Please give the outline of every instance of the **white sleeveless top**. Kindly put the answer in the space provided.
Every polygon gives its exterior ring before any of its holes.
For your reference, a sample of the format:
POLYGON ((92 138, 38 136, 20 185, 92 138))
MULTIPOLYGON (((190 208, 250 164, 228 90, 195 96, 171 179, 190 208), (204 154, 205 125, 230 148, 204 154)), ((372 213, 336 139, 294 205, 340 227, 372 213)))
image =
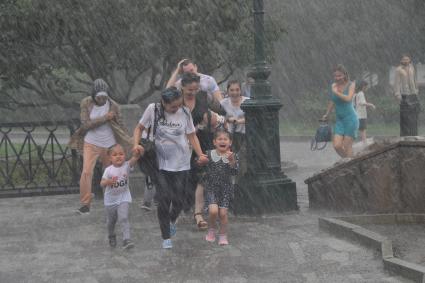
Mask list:
MULTIPOLYGON (((116 143, 116 141, 111 127, 109 123, 107 122, 96 128, 89 130, 85 136, 84 141, 87 143, 100 147, 104 148, 108 148, 116 143)), ((105 105, 100 106, 94 105, 90 113, 90 119, 94 119, 99 118, 105 115, 109 112, 110 106, 110 102, 106 101, 105 105)))

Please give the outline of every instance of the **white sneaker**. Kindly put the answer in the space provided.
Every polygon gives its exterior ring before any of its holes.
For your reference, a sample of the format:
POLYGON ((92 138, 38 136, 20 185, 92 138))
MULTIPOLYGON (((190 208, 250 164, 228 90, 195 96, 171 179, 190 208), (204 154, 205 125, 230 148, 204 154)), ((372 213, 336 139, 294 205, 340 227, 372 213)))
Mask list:
POLYGON ((151 211, 152 209, 152 204, 147 202, 142 202, 140 206, 140 208, 141 208, 147 211, 151 211))
POLYGON ((164 249, 171 249, 173 247, 171 239, 165 239, 167 240, 163 240, 162 247, 164 249))

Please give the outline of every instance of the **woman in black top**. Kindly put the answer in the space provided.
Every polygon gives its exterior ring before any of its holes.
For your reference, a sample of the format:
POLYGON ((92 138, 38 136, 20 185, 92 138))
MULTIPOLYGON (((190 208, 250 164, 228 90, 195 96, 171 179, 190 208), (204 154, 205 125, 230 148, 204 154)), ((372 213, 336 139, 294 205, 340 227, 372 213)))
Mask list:
MULTIPOLYGON (((196 134, 199 140, 203 152, 213 149, 213 133, 214 129, 225 121, 224 117, 218 114, 225 114, 225 113, 220 104, 214 100, 210 103, 208 103, 207 93, 200 90, 199 86, 200 82, 200 77, 194 74, 188 73, 184 73, 181 82, 182 87, 183 101, 184 105, 190 110, 193 118, 193 122, 196 129, 196 134)), ((187 200, 186 209, 189 209, 193 202, 194 194, 195 196, 195 209, 194 218, 199 229, 204 230, 208 228, 208 224, 203 218, 202 212, 204 207, 203 185, 198 184, 202 175, 202 169, 195 165, 195 155, 192 155, 192 162, 189 186, 187 192, 187 200)))

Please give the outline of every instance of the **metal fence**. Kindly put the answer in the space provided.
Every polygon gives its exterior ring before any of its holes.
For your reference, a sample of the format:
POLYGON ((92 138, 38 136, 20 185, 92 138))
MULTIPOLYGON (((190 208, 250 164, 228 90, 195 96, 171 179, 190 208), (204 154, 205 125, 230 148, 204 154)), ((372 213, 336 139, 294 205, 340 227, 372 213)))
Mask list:
POLYGON ((74 193, 78 191, 81 163, 80 158, 75 150, 71 150, 67 145, 69 138, 74 132, 79 124, 79 120, 70 120, 70 121, 26 123, 0 123, 0 197, 23 196, 57 194, 74 193))

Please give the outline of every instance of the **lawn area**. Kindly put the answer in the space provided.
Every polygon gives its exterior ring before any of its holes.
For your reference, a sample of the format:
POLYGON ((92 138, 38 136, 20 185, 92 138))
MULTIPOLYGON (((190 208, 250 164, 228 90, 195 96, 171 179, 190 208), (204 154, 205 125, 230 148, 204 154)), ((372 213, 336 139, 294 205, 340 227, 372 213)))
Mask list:
POLYGON ((6 154, 6 143, 0 144, 0 189, 5 190, 17 187, 28 187, 26 188, 36 187, 67 186, 76 184, 78 168, 74 168, 76 163, 73 162, 69 148, 65 145, 54 144, 52 154, 52 146, 49 144, 44 150, 44 145, 37 145, 31 144, 31 155, 29 152, 28 144, 16 143, 12 144, 15 150, 14 152, 11 144, 7 143, 7 157, 6 154), (62 151, 67 153, 64 159, 62 151), (19 160, 17 157, 19 154, 19 160))
MULTIPOLYGON (((21 143, 13 143, 13 147, 18 155, 21 151, 21 157, 25 156, 29 157, 28 150, 28 144, 25 144, 24 148, 22 148, 23 144, 21 143)), ((67 145, 62 145, 54 144, 53 149, 55 155, 62 155, 61 148, 64 153, 66 151, 67 145)), ((37 145, 40 151, 44 150, 44 154, 42 155, 47 156, 45 155, 51 156, 52 149, 51 144, 47 145, 48 146, 44 149, 45 144, 41 144, 43 145, 37 145)), ((0 145, 0 158, 4 158, 6 154, 6 147, 4 143, 0 145)), ((36 158, 37 156, 37 149, 35 145, 31 144, 31 153, 32 158, 36 158)), ((7 147, 8 156, 10 157, 15 156, 15 153, 12 148, 10 144, 8 144, 7 147)), ((71 154, 70 150, 68 148, 67 155, 71 154)))

